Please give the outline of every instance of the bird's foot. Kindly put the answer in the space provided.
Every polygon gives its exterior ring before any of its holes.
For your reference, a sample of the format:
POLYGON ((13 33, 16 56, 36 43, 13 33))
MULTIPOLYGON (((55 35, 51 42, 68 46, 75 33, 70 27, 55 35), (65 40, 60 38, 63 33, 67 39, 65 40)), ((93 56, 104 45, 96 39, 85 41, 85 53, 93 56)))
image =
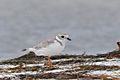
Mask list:
POLYGON ((48 59, 46 64, 44 65, 46 65, 48 69, 53 69, 54 67, 52 62, 50 58, 50 56, 48 56, 48 59))

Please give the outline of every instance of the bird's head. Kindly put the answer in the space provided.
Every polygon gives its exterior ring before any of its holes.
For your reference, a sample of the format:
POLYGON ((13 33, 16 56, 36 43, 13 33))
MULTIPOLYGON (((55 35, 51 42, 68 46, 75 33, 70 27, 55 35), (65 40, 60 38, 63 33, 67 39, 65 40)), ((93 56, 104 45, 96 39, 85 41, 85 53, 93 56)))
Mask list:
POLYGON ((62 42, 66 43, 67 41, 71 41, 70 36, 68 34, 64 33, 60 34, 59 33, 56 37, 56 39, 62 42))

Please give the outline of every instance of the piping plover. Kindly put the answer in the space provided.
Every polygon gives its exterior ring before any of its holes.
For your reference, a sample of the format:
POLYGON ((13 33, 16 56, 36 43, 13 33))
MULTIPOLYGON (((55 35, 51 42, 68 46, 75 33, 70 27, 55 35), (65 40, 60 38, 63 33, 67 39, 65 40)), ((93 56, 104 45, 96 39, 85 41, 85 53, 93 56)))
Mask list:
POLYGON ((28 51, 25 53, 33 52, 37 55, 39 56, 40 55, 48 56, 48 61, 47 65, 49 68, 50 70, 52 66, 53 67, 50 57, 51 56, 56 55, 60 55, 60 53, 64 50, 66 42, 71 41, 71 39, 70 39, 68 34, 63 33, 62 34, 58 34, 58 35, 54 37, 56 38, 45 40, 47 41, 43 41, 36 45, 31 48, 25 49, 22 51, 28 51))
POLYGON ((60 34, 58 34, 55 38, 49 39, 41 42, 31 48, 25 49, 22 51, 26 51, 28 54, 30 51, 35 53, 35 54, 39 56, 42 55, 47 56, 60 55, 60 53, 64 50, 66 42, 71 41, 71 39, 70 39, 68 34, 64 33, 60 34))

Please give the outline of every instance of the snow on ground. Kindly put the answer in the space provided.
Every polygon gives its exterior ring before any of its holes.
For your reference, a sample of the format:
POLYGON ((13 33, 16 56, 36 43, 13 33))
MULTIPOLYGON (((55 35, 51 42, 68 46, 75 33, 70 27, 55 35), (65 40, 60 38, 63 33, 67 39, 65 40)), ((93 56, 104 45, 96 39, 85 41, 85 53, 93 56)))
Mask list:
MULTIPOLYGON (((1 69, 14 68, 20 66, 18 65, 10 65, 4 64, 6 65, 0 65, 0 69, 1 69)), ((23 67, 28 67, 39 66, 43 66, 45 64, 27 64, 25 65, 24 63, 23 67)))
POLYGON ((52 60, 52 62, 58 62, 63 61, 61 62, 65 61, 74 60, 71 58, 69 59, 62 59, 52 60))
MULTIPOLYGON (((58 72, 64 72, 68 70, 77 69, 77 68, 80 69, 80 67, 78 66, 83 65, 94 65, 92 64, 96 65, 100 65, 111 66, 120 66, 120 59, 114 58, 112 59, 107 59, 104 61, 95 62, 91 63, 90 62, 86 62, 83 64, 78 63, 72 64, 61 65, 57 64, 54 66, 58 69, 52 70, 44 71, 44 73, 58 73, 56 72, 60 73, 58 72)), ((28 71, 16 72, 12 72, 6 71, 8 72, 1 72, 0 74, 0 78, 9 77, 15 77, 19 75, 32 75, 39 74, 39 72, 35 71, 28 71)), ((90 71, 86 74, 95 75, 100 75, 104 74, 105 75, 109 75, 115 77, 120 78, 120 70, 108 70, 110 71, 106 70, 98 70, 94 71, 90 71)), ((4 64, 6 65, 0 65, 0 69, 14 68, 20 66, 18 65, 8 65, 4 64)), ((42 66, 43 68, 44 64, 42 63, 38 64, 24 64, 23 67, 27 67, 42 66)), ((58 60, 53 60, 53 62, 57 62, 62 61, 71 60, 73 59, 60 59, 58 60)))
POLYGON ((88 72, 88 74, 93 75, 104 75, 102 74, 106 75, 110 75, 111 76, 120 78, 120 70, 114 71, 101 70, 97 70, 99 71, 94 71, 88 72))
POLYGON ((69 69, 65 69, 61 70, 62 69, 58 69, 56 70, 52 70, 44 72, 46 73, 50 73, 61 72, 68 70, 69 69))
POLYGON ((39 73, 35 71, 34 72, 32 71, 26 71, 28 72, 24 72, 14 73, 0 73, 0 78, 9 77, 14 77, 20 75, 26 75, 24 74, 33 75, 39 73))
POLYGON ((10 65, 4 64, 6 65, 0 65, 1 70, 2 69, 13 68, 17 67, 19 65, 10 65))
MULTIPOLYGON (((115 77, 120 78, 120 70, 95 70, 97 71, 92 71, 88 72, 88 74, 93 75, 109 75, 115 77)), ((112 58, 114 59, 106 59, 106 61, 94 62, 92 64, 90 63, 86 63, 86 65, 99 65, 103 66, 101 65, 106 66, 120 66, 120 59, 116 58, 112 58)))
MULTIPOLYGON (((25 72, 13 73, 0 73, 0 78, 9 77, 14 77, 20 75, 32 75, 39 74, 39 72, 35 71, 27 71, 25 72)), ((46 71, 43 73, 49 73, 62 72, 67 70, 69 69, 62 69, 64 70, 60 69, 55 70, 46 71)))
POLYGON ((110 59, 110 60, 98 62, 95 62, 92 64, 99 65, 112 66, 120 66, 120 59, 114 60, 116 59, 110 59))
POLYGON ((16 73, 12 73, 10 74, 17 75, 23 75, 28 74, 29 75, 33 75, 39 73, 36 71, 27 71, 25 72, 16 73))
POLYGON ((37 66, 44 66, 44 64, 27 64, 26 67, 30 67, 37 66))

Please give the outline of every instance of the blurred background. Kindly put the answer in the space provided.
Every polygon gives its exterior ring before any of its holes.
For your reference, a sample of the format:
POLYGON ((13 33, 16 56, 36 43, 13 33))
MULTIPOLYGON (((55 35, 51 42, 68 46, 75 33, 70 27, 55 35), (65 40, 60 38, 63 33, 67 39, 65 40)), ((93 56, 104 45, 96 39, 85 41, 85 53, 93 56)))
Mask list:
POLYGON ((0 0, 0 59, 4 59, 16 57, 22 55, 21 50, 32 46, 38 42, 42 40, 55 35, 60 32, 65 32, 71 35, 72 41, 67 44, 66 49, 63 53, 76 54, 80 54, 84 52, 88 54, 94 54, 106 52, 114 50, 116 47, 116 41, 119 41, 120 39, 120 0, 0 0))

